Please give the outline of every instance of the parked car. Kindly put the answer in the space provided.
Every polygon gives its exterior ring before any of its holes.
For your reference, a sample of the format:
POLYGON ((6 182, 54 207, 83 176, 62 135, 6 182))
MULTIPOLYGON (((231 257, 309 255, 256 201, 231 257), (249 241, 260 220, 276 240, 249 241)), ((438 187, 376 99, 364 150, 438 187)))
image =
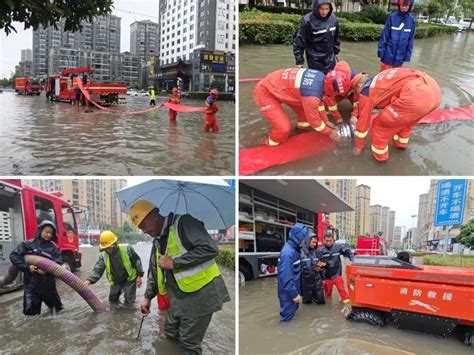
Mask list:
POLYGON ((428 16, 423 16, 421 15, 417 17, 417 21, 421 23, 427 23, 428 21, 428 16))

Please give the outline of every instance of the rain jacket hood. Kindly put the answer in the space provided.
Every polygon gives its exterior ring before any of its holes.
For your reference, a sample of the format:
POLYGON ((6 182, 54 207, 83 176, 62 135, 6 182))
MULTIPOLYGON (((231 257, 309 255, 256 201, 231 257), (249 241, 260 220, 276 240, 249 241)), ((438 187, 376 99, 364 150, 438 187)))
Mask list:
POLYGON ((322 20, 327 19, 330 17, 333 12, 333 6, 331 1, 329 0, 314 0, 313 3, 313 8, 312 6, 314 16, 318 17, 317 18, 322 20), (319 6, 323 4, 329 4, 330 6, 330 10, 326 17, 321 17, 319 13, 319 6))
POLYGON ((47 226, 49 226, 53 228, 53 235, 51 239, 51 241, 55 242, 56 243, 58 242, 57 233, 57 229, 54 223, 48 220, 44 220, 38 225, 34 238, 37 239, 41 239, 41 233, 43 229, 47 226))
POLYGON ((300 244, 302 240, 306 240, 309 234, 306 226, 302 224, 298 223, 297 223, 290 229, 289 234, 288 243, 292 246, 297 249, 300 248, 300 244))

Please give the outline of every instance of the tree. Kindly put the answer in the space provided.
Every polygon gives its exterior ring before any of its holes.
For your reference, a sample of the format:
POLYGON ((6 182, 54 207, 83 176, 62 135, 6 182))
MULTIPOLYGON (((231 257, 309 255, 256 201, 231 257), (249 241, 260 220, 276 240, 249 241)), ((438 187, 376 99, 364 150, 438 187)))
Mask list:
POLYGON ((457 237, 457 241, 463 245, 467 247, 474 247, 474 218, 470 219, 468 223, 464 224, 461 228, 460 234, 457 237))
POLYGON ((428 5, 428 11, 429 21, 431 22, 432 17, 437 15, 440 11, 442 7, 442 5, 437 1, 430 1, 430 2, 428 5))
POLYGON ((111 13, 113 6, 113 0, 90 0, 86 1, 68 0, 37 0, 33 1, 19 0, 5 0, 0 2, 0 29, 3 29, 7 35, 13 31, 17 32, 12 22, 16 21, 24 23, 24 30, 31 27, 35 30, 41 25, 45 27, 54 26, 57 30, 57 22, 61 19, 65 19, 65 25, 64 30, 76 32, 82 30, 81 21, 86 20, 91 23, 94 17, 111 13))
POLYGON ((470 19, 470 23, 469 28, 470 30, 472 27, 473 20, 474 14, 474 0, 461 0, 459 3, 463 10, 464 19, 470 19))
POLYGON ((417 18, 416 17, 423 12, 424 6, 420 4, 415 4, 412 8, 411 12, 413 16, 413 17, 417 18))

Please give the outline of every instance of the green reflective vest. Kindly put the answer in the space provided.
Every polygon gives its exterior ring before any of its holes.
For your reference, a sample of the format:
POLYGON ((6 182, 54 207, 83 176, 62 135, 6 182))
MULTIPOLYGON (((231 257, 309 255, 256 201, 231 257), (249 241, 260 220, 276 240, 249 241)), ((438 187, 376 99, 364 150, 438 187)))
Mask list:
MULTIPOLYGON (((137 276, 137 270, 133 267, 129 257, 126 251, 126 244, 118 244, 121 259, 124 266, 128 274, 128 281, 134 281, 137 276)), ((102 252, 105 259, 106 273, 107 278, 112 286, 114 282, 111 272, 111 268, 110 257, 106 252, 102 252)))
POLYGON ((156 100, 156 96, 155 91, 156 90, 152 89, 150 91, 150 100, 156 100))
MULTIPOLYGON (((214 259, 213 259, 199 265, 185 269, 173 269, 172 272, 179 288, 182 292, 189 293, 195 292, 211 282, 215 278, 221 274, 219 269, 214 259)), ((178 232, 178 224, 181 217, 180 215, 169 229, 168 239, 165 256, 178 257, 188 252, 182 244, 178 232)), ((163 272, 158 266, 159 264, 160 252, 156 250, 158 292, 164 296, 167 292, 163 272)))

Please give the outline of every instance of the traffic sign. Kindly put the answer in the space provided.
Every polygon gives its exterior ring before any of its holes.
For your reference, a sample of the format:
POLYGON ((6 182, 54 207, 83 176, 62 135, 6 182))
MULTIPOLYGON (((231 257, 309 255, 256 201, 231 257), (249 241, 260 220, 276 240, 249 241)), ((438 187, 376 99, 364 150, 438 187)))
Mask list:
POLYGON ((451 180, 440 180, 438 184, 438 190, 435 214, 435 226, 441 226, 461 224, 463 220, 464 209, 467 189, 467 180, 449 179, 451 180))

